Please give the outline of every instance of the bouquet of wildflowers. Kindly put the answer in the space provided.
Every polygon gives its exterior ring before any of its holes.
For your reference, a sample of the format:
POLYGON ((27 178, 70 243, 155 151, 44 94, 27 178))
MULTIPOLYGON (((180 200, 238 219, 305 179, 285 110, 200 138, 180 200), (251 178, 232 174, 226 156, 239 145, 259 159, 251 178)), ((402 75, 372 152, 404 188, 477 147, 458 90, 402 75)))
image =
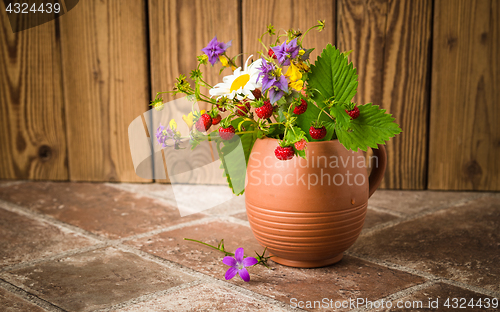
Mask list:
MULTIPOLYGON (((238 56, 230 57, 228 53, 232 43, 219 42, 215 36, 198 57, 198 66, 190 74, 191 83, 182 74, 177 80, 173 91, 159 92, 150 105, 157 109, 163 109, 162 93, 183 93, 194 100, 208 103, 212 109, 205 111, 193 111, 183 118, 191 129, 187 141, 192 149, 205 140, 216 141, 223 168, 227 169, 223 159, 225 155, 241 142, 247 162, 255 139, 267 137, 279 140, 274 153, 279 160, 287 161, 296 156, 306 158, 307 143, 313 141, 324 141, 337 139, 348 149, 355 151, 359 149, 366 151, 368 147, 376 148, 378 144, 383 144, 401 131, 389 113, 373 104, 357 105, 352 100, 357 91, 357 71, 348 60, 348 52, 342 52, 330 44, 326 46, 313 64, 309 57, 314 48, 303 46, 303 40, 308 32, 315 29, 321 31, 324 27, 324 20, 303 33, 293 29, 277 33, 271 24, 259 39, 264 49, 247 57, 243 67, 236 66, 238 56), (224 76, 221 82, 213 86, 204 80, 201 68, 209 63, 213 65, 219 62, 223 65, 220 75, 228 68, 232 73, 224 76), (268 35, 272 44, 268 46, 264 44, 263 37, 268 35)), ((156 134, 159 144, 182 149, 182 136, 176 129, 176 124, 174 120, 166 127, 160 125, 156 134)), ((230 187, 241 177, 230 177, 225 170, 230 187)))

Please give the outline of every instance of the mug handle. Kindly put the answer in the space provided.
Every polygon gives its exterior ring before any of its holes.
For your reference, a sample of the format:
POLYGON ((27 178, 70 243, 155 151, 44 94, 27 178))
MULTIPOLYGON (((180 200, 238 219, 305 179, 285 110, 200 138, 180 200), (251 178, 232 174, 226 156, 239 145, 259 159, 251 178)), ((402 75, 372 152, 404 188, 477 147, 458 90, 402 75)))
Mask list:
POLYGON ((387 158, 386 151, 384 145, 378 144, 378 149, 372 149, 374 155, 378 160, 378 166, 373 168, 370 174, 369 179, 369 199, 379 186, 384 176, 386 168, 387 162, 387 158))

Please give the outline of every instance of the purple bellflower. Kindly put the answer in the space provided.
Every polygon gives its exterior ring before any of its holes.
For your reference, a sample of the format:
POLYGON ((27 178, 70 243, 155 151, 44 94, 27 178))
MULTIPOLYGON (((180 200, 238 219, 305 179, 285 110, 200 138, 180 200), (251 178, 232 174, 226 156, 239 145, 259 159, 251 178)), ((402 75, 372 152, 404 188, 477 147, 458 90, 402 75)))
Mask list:
POLYGON ((279 100, 284 94, 285 92, 288 93, 288 82, 285 76, 281 75, 277 81, 269 88, 269 98, 271 103, 273 104, 279 100))
POLYGON ((260 68, 259 67, 260 72, 258 76, 258 80, 262 75, 262 93, 269 89, 269 98, 271 103, 273 104, 281 98, 285 92, 288 93, 288 82, 285 76, 281 74, 281 70, 278 70, 272 62, 268 62, 262 57, 262 64, 260 68))
POLYGON ((220 42, 218 41, 216 35, 209 43, 206 47, 201 50, 208 56, 208 58, 209 62, 213 65, 219 61, 219 57, 231 46, 231 41, 230 41, 226 44, 227 43, 220 42))
POLYGON ((181 138, 179 133, 175 131, 169 126, 165 127, 160 124, 157 130, 155 135, 158 143, 160 145, 164 148, 174 146, 175 150, 180 148, 181 138))
POLYGON ((276 56, 279 63, 284 66, 289 66, 290 64, 290 59, 294 59, 298 56, 300 47, 297 44, 297 38, 294 39, 288 42, 284 41, 282 45, 277 45, 279 46, 272 47, 272 49, 276 56))
POLYGON ((257 79, 258 81, 262 75, 262 92, 264 92, 271 87, 271 86, 276 80, 276 74, 275 76, 276 69, 275 65, 271 62, 268 63, 263 57, 262 60, 261 66, 259 69, 260 72, 257 79))
POLYGON ((231 267, 226 271, 225 278, 226 280, 230 280, 238 273, 241 278, 246 282, 250 282, 250 276, 246 268, 257 264, 258 260, 254 257, 250 257, 244 258, 244 249, 240 247, 240 248, 236 249, 234 258, 230 256, 224 256, 223 263, 231 267))

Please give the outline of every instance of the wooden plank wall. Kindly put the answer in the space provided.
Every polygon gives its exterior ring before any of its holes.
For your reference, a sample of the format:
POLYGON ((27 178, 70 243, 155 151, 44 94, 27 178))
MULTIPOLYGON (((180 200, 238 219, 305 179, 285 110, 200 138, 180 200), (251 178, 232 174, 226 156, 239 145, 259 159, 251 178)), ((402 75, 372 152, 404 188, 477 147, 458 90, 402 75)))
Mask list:
POLYGON ((430 62, 432 7, 432 0, 400 0, 396 1, 382 0, 371 0, 359 1, 339 0, 338 43, 339 48, 346 51, 353 50, 349 57, 358 69, 359 79, 358 94, 354 100, 361 104, 370 102, 381 106, 394 115, 404 132, 387 143, 388 165, 382 187, 393 189, 425 189, 427 172, 427 139, 429 96, 430 62))
POLYGON ((69 169, 69 179, 76 181, 143 181, 134 172, 129 148, 127 128, 130 122, 147 110, 150 97, 148 61, 146 6, 142 1, 127 1, 111 0, 109 1, 80 1, 77 7, 61 18, 61 33, 65 107, 67 131, 69 169))
POLYGON ((60 25, 58 20, 41 25, 32 29, 14 34, 5 13, 1 12, 0 45, 0 179, 68 180, 68 165, 63 95, 62 90, 60 25))
POLYGON ((462 0, 437 0, 435 4, 433 47, 433 61, 430 134, 429 189, 471 190, 500 190, 500 60, 500 2, 496 0, 466 1, 462 0))
MULTIPOLYGON (((327 26, 323 32, 311 32, 304 42, 306 46, 318 47, 311 59, 316 58, 323 46, 330 42, 345 50, 355 50, 350 56, 359 72, 358 103, 374 102, 395 115, 404 132, 388 144, 389 165, 383 184, 385 188, 408 189, 500 190, 500 139, 499 78, 500 6, 497 0, 265 0, 171 0, 126 1, 110 0, 106 1, 82 1, 72 10, 57 20, 13 35, 5 14, 1 14, 0 35, 0 179, 40 179, 53 180, 150 182, 136 177, 132 167, 127 136, 128 123, 148 109, 148 102, 159 91, 171 90, 175 78, 181 73, 188 76, 203 48, 215 34, 222 42, 233 40, 231 55, 243 52, 248 56, 260 48, 256 40, 270 22, 278 29, 298 28, 305 30, 319 19, 325 19, 327 26)), ((207 76, 208 83, 217 83, 219 64, 207 76)))

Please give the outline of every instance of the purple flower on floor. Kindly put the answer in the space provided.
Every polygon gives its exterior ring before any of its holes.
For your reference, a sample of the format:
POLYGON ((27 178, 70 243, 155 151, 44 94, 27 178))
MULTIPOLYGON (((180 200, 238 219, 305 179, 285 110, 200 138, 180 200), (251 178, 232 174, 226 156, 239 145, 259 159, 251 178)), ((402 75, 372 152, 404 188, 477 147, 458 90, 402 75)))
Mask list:
POLYGON ((299 53, 300 48, 297 44, 297 38, 294 39, 288 42, 284 41, 282 45, 280 45, 273 47, 272 48, 280 64, 284 66, 289 66, 290 64, 290 59, 293 59, 297 57, 299 53))
POLYGON ((244 258, 244 249, 240 247, 235 252, 234 258, 229 256, 224 257, 223 263, 230 266, 225 275, 225 280, 230 280, 238 273, 241 278, 246 282, 250 282, 250 276, 246 268, 257 264, 258 262, 257 258, 250 257, 244 258))
POLYGON ((209 43, 206 47, 201 50, 208 56, 208 58, 209 62, 213 65, 219 61, 219 56, 220 56, 225 53, 225 52, 231 45, 231 41, 230 41, 226 44, 227 43, 220 42, 218 41, 216 35, 209 43))

